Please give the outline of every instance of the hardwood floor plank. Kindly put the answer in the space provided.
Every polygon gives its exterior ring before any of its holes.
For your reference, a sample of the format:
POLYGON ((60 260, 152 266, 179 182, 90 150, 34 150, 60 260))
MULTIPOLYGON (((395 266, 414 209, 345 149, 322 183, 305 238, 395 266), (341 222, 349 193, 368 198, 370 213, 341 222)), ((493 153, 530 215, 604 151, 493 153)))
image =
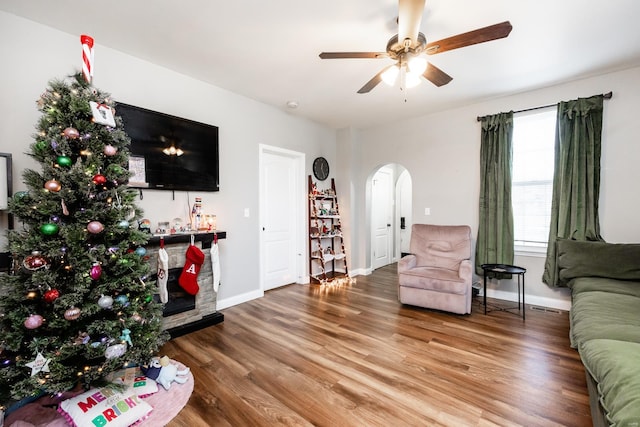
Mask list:
POLYGON ((510 313, 494 312, 484 315, 482 307, 474 300, 472 315, 458 315, 402 305, 397 300, 396 264, 376 270, 371 276, 360 276, 351 286, 290 285, 267 292, 263 298, 225 309, 225 322, 178 338, 166 343, 161 352, 191 367, 195 380, 194 392, 188 404, 168 426, 273 426, 278 425, 361 426, 589 426, 591 422, 584 371, 577 352, 569 347, 569 314, 528 310, 526 322, 510 313))

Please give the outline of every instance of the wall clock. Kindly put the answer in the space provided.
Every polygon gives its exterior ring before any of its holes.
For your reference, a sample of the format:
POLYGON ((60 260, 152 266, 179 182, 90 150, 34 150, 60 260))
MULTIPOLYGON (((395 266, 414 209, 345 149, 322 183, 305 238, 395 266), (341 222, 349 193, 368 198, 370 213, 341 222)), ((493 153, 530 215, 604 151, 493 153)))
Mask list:
POLYGON ((318 180, 323 181, 329 176, 329 165, 327 160, 323 157, 319 157, 314 160, 313 165, 313 172, 315 176, 318 180))

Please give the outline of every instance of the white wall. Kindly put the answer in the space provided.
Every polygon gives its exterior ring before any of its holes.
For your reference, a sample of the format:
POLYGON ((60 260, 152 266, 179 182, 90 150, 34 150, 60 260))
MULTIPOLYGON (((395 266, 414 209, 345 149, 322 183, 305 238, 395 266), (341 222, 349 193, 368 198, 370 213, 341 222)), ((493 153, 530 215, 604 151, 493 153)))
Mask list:
MULTIPOLYGON (((259 296, 259 252, 258 143, 267 144, 306 153, 306 171, 310 173, 312 160, 320 154, 329 160, 337 185, 351 273, 370 270, 366 180, 378 166, 396 162, 410 172, 413 185, 413 223, 468 224, 477 232, 478 212, 480 128, 476 116, 543 105, 613 90, 613 99, 605 102, 602 163, 601 222, 603 238, 612 242, 640 242, 640 228, 636 219, 640 206, 640 192, 634 187, 640 180, 640 145, 636 141, 640 131, 635 105, 640 103, 640 68, 628 70, 480 103, 383 126, 361 130, 349 128, 336 132, 243 97, 102 46, 97 39, 95 86, 112 93, 116 100, 220 126, 221 192, 190 195, 177 191, 175 202, 170 192, 145 191, 141 204, 152 223, 186 215, 186 202, 202 195, 205 209, 217 214, 219 229, 227 231, 229 238, 221 243, 222 284, 219 299, 222 308, 259 296), (250 208, 250 218, 243 218, 244 208, 250 208), (431 207, 431 216, 424 216, 424 207, 431 207)), ((14 163, 14 191, 25 189, 20 176, 25 168, 38 168, 38 164, 24 154, 39 116, 35 103, 50 79, 63 77, 76 71, 81 63, 79 38, 0 11, 0 56, 3 60, 0 82, 0 152, 12 152, 14 163)), ((543 258, 516 257, 515 263, 526 267, 528 302, 568 308, 569 295, 565 290, 554 290, 541 283, 543 258)), ((513 284, 503 283, 496 291, 514 292, 513 284)), ((0 215, 0 228, 6 229, 6 216, 0 215)))
MULTIPOLYGON (((640 227, 637 213, 640 209, 640 192, 636 187, 640 179, 640 146, 637 142, 640 130, 636 106, 640 104, 640 67, 539 90, 502 98, 378 127, 352 132, 351 140, 339 139, 338 144, 354 145, 360 154, 357 177, 353 177, 354 196, 359 205, 355 207, 363 219, 357 225, 360 238, 354 245, 365 246, 368 233, 366 217, 366 179, 381 163, 398 163, 409 171, 413 184, 413 223, 469 224, 476 236, 478 221, 480 126, 475 117, 505 111, 522 109, 613 91, 613 98, 605 103, 604 117, 600 208, 602 237, 609 242, 640 242, 640 227), (424 207, 431 208, 431 216, 424 216, 424 207)), ((565 309, 569 307, 569 295, 566 289, 551 289, 541 281, 544 259, 516 256, 515 263, 528 269, 526 276, 528 302, 565 309)), ((487 294, 514 299, 515 283, 503 283, 487 294)), ((368 261, 361 256, 354 262, 365 263, 359 267, 366 270, 368 261)))
MULTIPOLYGON (((193 203, 195 196, 202 196, 204 209, 217 215, 218 229, 228 232, 228 238, 220 243, 222 280, 218 298, 220 309, 259 296, 259 219, 258 144, 265 144, 306 153, 306 170, 310 172, 313 159, 319 155, 327 157, 332 164, 335 159, 335 131, 268 106, 100 45, 96 39, 94 85, 112 94, 115 100, 218 126, 220 134, 220 191, 216 193, 193 193, 177 192, 173 201, 171 192, 144 190, 144 200, 139 202, 154 228, 158 221, 168 221, 175 217, 188 217, 187 202, 193 203), (250 217, 244 218, 244 208, 249 208, 250 217)), ((14 191, 27 189, 22 180, 22 171, 26 168, 39 169, 39 165, 23 153, 27 150, 39 116, 35 103, 51 79, 62 78, 77 71, 81 63, 81 48, 78 35, 71 35, 0 11, 0 55, 3 59, 0 82, 0 152, 12 152, 14 161, 14 191)), ((6 229, 6 215, 1 216, 1 228, 6 229)))

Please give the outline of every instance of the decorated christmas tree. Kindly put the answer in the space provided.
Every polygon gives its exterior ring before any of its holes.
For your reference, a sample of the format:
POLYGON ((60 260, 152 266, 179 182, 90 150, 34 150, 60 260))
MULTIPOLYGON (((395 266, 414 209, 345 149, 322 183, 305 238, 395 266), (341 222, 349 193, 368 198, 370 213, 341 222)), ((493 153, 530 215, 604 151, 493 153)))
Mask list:
POLYGON ((40 163, 41 171, 26 169, 22 177, 29 191, 17 191, 10 202, 10 211, 17 219, 17 226, 8 236, 9 248, 14 261, 14 274, 0 276, 0 286, 3 290, 0 300, 0 403, 44 393, 57 394, 81 384, 86 388, 103 380, 110 373, 128 365, 146 364, 168 337, 162 331, 162 305, 153 301, 155 283, 148 279, 149 265, 145 257, 145 244, 149 236, 137 228, 142 213, 135 203, 136 192, 126 186, 128 179, 129 139, 123 129, 110 95, 93 87, 82 73, 65 79, 52 81, 36 103, 42 114, 28 154, 40 163))

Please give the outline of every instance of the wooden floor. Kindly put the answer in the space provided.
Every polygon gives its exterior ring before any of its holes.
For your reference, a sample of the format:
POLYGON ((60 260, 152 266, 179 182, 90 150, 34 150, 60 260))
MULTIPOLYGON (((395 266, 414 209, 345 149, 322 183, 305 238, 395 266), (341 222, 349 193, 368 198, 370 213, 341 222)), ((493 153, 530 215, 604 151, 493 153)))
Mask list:
POLYGON ((195 376, 195 389, 188 404, 168 426, 265 426, 288 425, 359 426, 591 426, 588 398, 583 369, 576 351, 569 347, 568 315, 528 309, 525 323, 519 317, 502 312, 483 313, 481 306, 475 301, 471 315, 461 316, 402 305, 397 302, 395 264, 376 270, 371 276, 359 276, 353 285, 334 289, 303 285, 291 285, 267 292, 263 298, 226 309, 223 323, 172 340, 163 347, 163 353, 189 366, 195 376))

